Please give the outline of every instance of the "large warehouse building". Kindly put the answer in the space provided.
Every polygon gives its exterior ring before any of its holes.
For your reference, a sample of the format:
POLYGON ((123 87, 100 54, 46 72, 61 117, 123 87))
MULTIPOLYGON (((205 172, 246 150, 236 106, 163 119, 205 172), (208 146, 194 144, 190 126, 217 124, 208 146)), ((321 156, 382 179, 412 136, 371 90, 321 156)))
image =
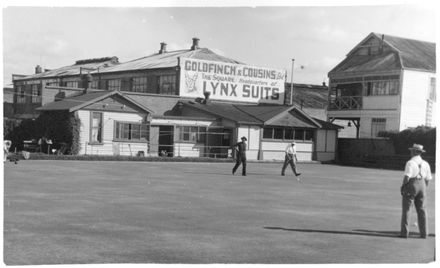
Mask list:
POLYGON ((40 113, 63 111, 72 114, 81 121, 79 154, 135 155, 141 152, 150 155, 165 155, 175 157, 197 156, 202 157, 231 157, 231 146, 243 135, 248 139, 248 159, 283 159, 285 146, 293 140, 297 142, 299 160, 308 161, 312 160, 325 161, 334 159, 339 126, 324 121, 311 115, 285 98, 285 71, 262 67, 251 66, 217 54, 206 48, 200 48, 198 39, 194 37, 191 49, 167 52, 166 43, 161 43, 160 50, 152 55, 123 63, 114 57, 76 61, 74 65, 43 71, 38 65, 33 76, 15 76, 13 80, 15 93, 14 102, 15 115, 19 118, 35 118, 40 113))

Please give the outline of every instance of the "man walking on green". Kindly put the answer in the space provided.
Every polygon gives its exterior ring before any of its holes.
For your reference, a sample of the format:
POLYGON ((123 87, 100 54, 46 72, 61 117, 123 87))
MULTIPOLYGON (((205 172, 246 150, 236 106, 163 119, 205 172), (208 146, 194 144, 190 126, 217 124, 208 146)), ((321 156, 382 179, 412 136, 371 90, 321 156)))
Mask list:
POLYGON ((246 149, 247 145, 246 143, 247 139, 246 137, 242 137, 241 140, 241 142, 236 143, 233 147, 236 152, 236 163, 232 170, 232 172, 233 176, 240 165, 241 163, 242 165, 242 175, 245 176, 246 176, 246 149))
MULTIPOLYGON (((298 173, 296 169, 297 158, 296 153, 296 144, 295 142, 291 142, 291 144, 287 146, 286 150, 285 151, 285 160, 282 168, 281 175, 284 176, 285 176, 285 170, 288 164, 290 164, 291 167, 293 172, 297 177, 301 175, 301 173, 298 173)), ((296 179, 299 180, 299 178, 296 179)))

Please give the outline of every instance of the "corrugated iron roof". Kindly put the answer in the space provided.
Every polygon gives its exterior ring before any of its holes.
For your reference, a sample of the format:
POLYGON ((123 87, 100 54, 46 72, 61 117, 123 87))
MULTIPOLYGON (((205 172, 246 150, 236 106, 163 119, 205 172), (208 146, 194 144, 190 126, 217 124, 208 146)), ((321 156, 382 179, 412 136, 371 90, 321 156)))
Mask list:
MULTIPOLYGON (((328 86, 317 85, 303 84, 299 84, 293 83, 293 101, 295 105, 305 108, 324 109, 328 106, 328 86)), ((290 97, 291 84, 289 83, 285 83, 286 99, 289 103, 290 97)))
POLYGON ((178 66, 178 57, 187 58, 191 58, 203 60, 215 61, 232 63, 239 64, 244 64, 240 62, 217 54, 207 48, 199 48, 201 49, 189 50, 181 50, 169 52, 165 52, 161 54, 157 53, 149 56, 137 59, 114 66, 100 70, 100 73, 115 72, 135 70, 146 69, 167 68, 174 67, 178 66))
MULTIPOLYGON (((384 41, 399 51, 400 56, 402 60, 403 68, 416 69, 431 71, 436 71, 436 44, 431 42, 422 41, 410 39, 387 35, 384 35, 384 41)), ((379 39, 382 35, 382 34, 374 33, 379 39)))
POLYGON ((317 122, 321 124, 322 128, 323 129, 336 130, 344 128, 344 127, 330 122, 319 119, 320 118, 313 117, 313 119, 317 121, 317 122))
POLYGON ((377 71, 399 70, 403 68, 406 69, 414 69, 435 72, 436 70, 436 57, 435 48, 436 44, 430 42, 415 40, 376 33, 370 33, 365 39, 349 52, 346 58, 328 73, 343 72, 354 72, 377 71), (373 38, 381 40, 383 35, 384 45, 390 48, 379 54, 373 55, 356 55, 354 52, 367 41, 373 38))
POLYGON ((96 91, 85 94, 81 93, 77 95, 71 96, 61 100, 53 102, 48 103, 36 109, 41 111, 58 110, 71 110, 83 105, 83 104, 88 103, 94 100, 110 94, 111 93, 113 92, 110 91, 96 91))
POLYGON ((292 108, 292 107, 287 106, 275 105, 236 105, 236 106, 239 110, 251 115, 261 121, 264 122, 285 111, 292 108))
POLYGON ((217 115, 218 117, 227 119, 235 122, 249 124, 262 124, 263 122, 252 116, 247 113, 243 112, 241 109, 237 108, 237 105, 225 103, 220 103, 210 102, 206 104, 202 104, 197 102, 189 101, 180 101, 190 107, 207 112, 211 114, 217 115))
POLYGON ((84 60, 78 61, 73 65, 66 66, 55 69, 50 70, 40 73, 22 77, 14 79, 17 80, 24 80, 33 79, 46 78, 64 76, 72 76, 81 74, 81 69, 90 70, 95 70, 99 68, 104 68, 108 66, 118 65, 117 59, 115 62, 115 57, 105 57, 107 58, 94 59, 84 60))
POLYGON ((36 109, 40 111, 45 111, 66 110, 70 112, 78 110, 91 104, 98 101, 114 95, 117 95, 122 98, 137 106, 143 110, 149 112, 155 112, 134 100, 130 97, 126 96, 118 91, 103 91, 93 91, 85 93, 81 93, 78 95, 71 96, 61 100, 46 104, 36 109))

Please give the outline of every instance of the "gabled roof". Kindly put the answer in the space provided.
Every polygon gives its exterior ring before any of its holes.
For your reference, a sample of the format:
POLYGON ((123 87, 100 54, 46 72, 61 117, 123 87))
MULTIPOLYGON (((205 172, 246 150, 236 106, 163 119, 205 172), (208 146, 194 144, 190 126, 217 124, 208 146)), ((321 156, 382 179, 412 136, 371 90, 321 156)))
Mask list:
MULTIPOLYGON (((302 84, 293 83, 293 100, 294 104, 300 107, 306 108, 321 109, 326 109, 328 102, 328 87, 324 85, 302 84)), ((285 83, 286 101, 288 103, 290 102, 290 98, 291 84, 287 82, 285 83)))
POLYGON ((435 43, 404 38, 380 34, 378 33, 371 33, 365 38, 348 53, 345 59, 332 69, 329 73, 340 72, 355 72, 376 71, 391 70, 410 69, 433 72, 436 72, 436 62, 435 43), (385 49, 381 53, 373 55, 356 55, 356 53, 366 42, 372 38, 377 39, 378 42, 382 42, 382 36, 385 49))
POLYGON ((33 79, 54 77, 65 76, 71 76, 78 75, 81 73, 93 72, 95 70, 99 68, 104 68, 110 66, 117 65, 118 61, 117 57, 107 57, 103 58, 95 59, 79 60, 73 65, 66 66, 55 69, 49 70, 41 73, 20 77, 16 77, 15 80, 24 80, 33 79))
POLYGON ((343 129, 344 127, 330 122, 326 121, 313 117, 314 120, 321 124, 322 128, 323 129, 334 130, 343 129))
POLYGON ((265 122, 280 114, 281 113, 291 109, 292 108, 291 106, 271 105, 236 105, 236 108, 255 118, 256 118, 262 122, 265 122))
POLYGON ((179 101, 188 107, 202 111, 219 118, 225 118, 234 122, 244 124, 275 126, 286 126, 310 128, 334 129, 338 129, 339 126, 312 117, 308 115, 300 109, 294 106, 290 106, 258 104, 253 105, 233 104, 210 102, 203 104, 191 101, 179 101))
MULTIPOLYGON (((392 47, 396 49, 401 57, 403 68, 408 69, 415 69, 431 71, 436 71, 436 44, 431 42, 422 41, 398 37, 386 35, 384 35, 384 41, 392 47)), ((377 33, 373 33, 379 38, 383 35, 377 33)))
POLYGON ((100 73, 115 72, 145 69, 167 68, 174 67, 178 66, 178 57, 213 61, 226 62, 228 63, 243 64, 243 63, 217 54, 207 48, 200 48, 193 50, 188 49, 186 50, 181 50, 154 54, 127 62, 114 66, 100 70, 100 73))
POLYGON ((48 103, 36 109, 42 111, 46 111, 65 110, 71 112, 75 111, 90 105, 101 100, 114 96, 119 96, 140 109, 148 113, 154 113, 150 109, 140 104, 128 97, 118 91, 94 91, 66 98, 59 101, 48 103))

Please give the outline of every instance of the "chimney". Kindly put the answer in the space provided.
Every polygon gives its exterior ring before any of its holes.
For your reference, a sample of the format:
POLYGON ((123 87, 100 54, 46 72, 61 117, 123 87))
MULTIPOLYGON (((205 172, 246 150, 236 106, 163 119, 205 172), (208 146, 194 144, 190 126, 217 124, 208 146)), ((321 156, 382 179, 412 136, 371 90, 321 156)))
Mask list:
POLYGON ((163 53, 167 52, 166 49, 167 44, 165 42, 161 42, 163 43, 160 43, 160 47, 159 54, 163 54, 163 53))
POLYGON ((39 65, 38 64, 35 68, 35 74, 43 73, 42 72, 42 67, 39 65))
POLYGON ((206 104, 210 102, 209 97, 211 93, 207 91, 206 91, 202 94, 204 94, 205 98, 203 101, 203 104, 206 104))
POLYGON ((191 50, 199 49, 199 41, 200 39, 195 37, 191 40, 193 40, 193 43, 191 47, 191 50))
POLYGON ((91 88, 91 84, 93 80, 93 78, 91 74, 90 73, 82 75, 82 85, 84 89, 84 93, 87 93, 88 89, 91 88))

